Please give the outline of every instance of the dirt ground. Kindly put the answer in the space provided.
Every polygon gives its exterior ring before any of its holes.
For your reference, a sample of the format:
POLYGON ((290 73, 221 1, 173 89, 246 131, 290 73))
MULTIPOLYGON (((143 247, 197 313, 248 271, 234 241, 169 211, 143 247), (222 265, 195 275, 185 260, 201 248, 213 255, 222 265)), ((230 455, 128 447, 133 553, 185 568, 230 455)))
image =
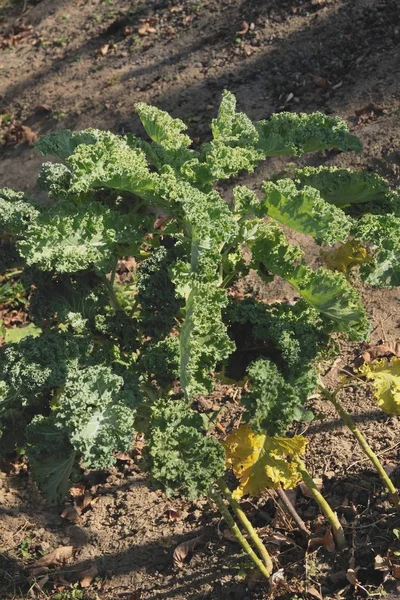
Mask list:
MULTIPOLYGON (((122 133, 141 131, 133 106, 136 101, 150 102, 186 121, 197 143, 207 139, 209 120, 215 116, 223 88, 236 93, 239 108, 258 120, 278 111, 321 111, 343 117, 364 143, 362 154, 328 152, 301 159, 300 164, 320 164, 362 167, 386 177, 393 185, 400 185, 400 3, 396 0, 37 0, 0 0, 0 186, 23 190, 40 198, 34 182, 42 159, 31 145, 36 137, 55 129, 96 127, 122 133)), ((193 503, 166 499, 160 492, 149 491, 132 455, 122 456, 112 472, 87 474, 82 486, 74 490, 87 498, 74 498, 82 511, 74 516, 72 498, 64 515, 65 507, 48 508, 31 486, 24 464, 0 464, 0 599, 51 598, 58 600, 124 599, 129 600, 259 600, 269 598, 383 598, 400 598, 400 584, 384 566, 386 553, 398 550, 392 533, 400 524, 366 459, 331 407, 317 399, 311 402, 318 417, 304 429, 308 440, 307 464, 314 478, 322 478, 324 493, 341 518, 352 542, 347 550, 338 554, 330 552, 329 543, 323 543, 313 552, 304 553, 304 541, 273 499, 266 495, 254 504, 246 502, 246 512, 264 536, 280 570, 271 589, 244 575, 245 561, 215 512, 203 502, 193 503), (29 580, 26 566, 41 555, 57 547, 74 546, 66 566, 29 580), (173 552, 178 544, 200 536, 191 558, 178 568, 173 563, 173 552), (351 570, 355 570, 359 586, 351 585, 351 570)), ((393 471, 399 462, 399 421, 378 411, 371 396, 357 388, 349 388, 342 400, 388 469, 393 471)), ((364 290, 363 295, 373 324, 372 343, 400 339, 400 289, 388 291, 364 290)), ((344 343, 327 381, 333 382, 340 368, 352 365, 361 347, 344 343)), ((298 490, 296 507, 307 524, 318 522, 316 505, 298 490)), ((269 174, 284 167, 281 159, 271 160, 245 181, 254 188, 269 174)), ((264 297, 289 294, 279 283, 266 289, 254 280, 247 284, 264 297)), ((314 247, 307 248, 318 262, 314 247)))

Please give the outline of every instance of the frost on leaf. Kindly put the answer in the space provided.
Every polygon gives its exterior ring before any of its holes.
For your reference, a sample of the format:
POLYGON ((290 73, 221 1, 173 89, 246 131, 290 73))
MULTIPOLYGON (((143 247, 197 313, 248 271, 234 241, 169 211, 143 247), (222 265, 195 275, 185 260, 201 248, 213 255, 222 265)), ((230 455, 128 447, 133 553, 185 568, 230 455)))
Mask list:
POLYGON ((389 364, 385 359, 376 360, 370 363, 363 365, 360 369, 360 373, 373 383, 374 390, 374 395, 378 406, 387 414, 400 416, 400 358, 392 358, 389 364))
POLYGON ((254 433, 248 425, 242 425, 230 435, 224 443, 227 460, 227 466, 231 466, 235 475, 239 481, 239 485, 233 493, 234 497, 239 498, 248 494, 258 497, 265 489, 282 487, 287 489, 295 486, 301 478, 295 460, 304 454, 307 440, 302 436, 295 436, 291 438, 263 435, 254 433))

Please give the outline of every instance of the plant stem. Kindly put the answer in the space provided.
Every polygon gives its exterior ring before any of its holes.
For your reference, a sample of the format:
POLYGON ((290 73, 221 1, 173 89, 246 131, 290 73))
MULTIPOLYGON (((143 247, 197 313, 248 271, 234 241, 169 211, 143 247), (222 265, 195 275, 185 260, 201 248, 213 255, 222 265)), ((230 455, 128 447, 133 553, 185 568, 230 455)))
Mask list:
POLYGON ((116 295, 113 287, 109 280, 108 280, 106 276, 103 279, 103 280, 107 289, 108 294, 111 306, 115 312, 125 312, 123 308, 120 304, 116 295))
POLYGON ((214 501, 228 526, 238 542, 249 557, 266 579, 269 579, 272 569, 270 571, 264 564, 256 554, 246 539, 241 532, 238 526, 231 515, 219 492, 215 491, 216 492, 210 492, 210 498, 214 501))
POLYGON ((285 508, 289 515, 292 517, 299 529, 301 531, 308 537, 310 536, 310 532, 307 528, 304 522, 301 518, 297 512, 295 508, 289 499, 284 489, 282 488, 277 488, 276 491, 278 496, 285 508))
POLYGON ((369 445, 365 438, 348 413, 341 404, 334 393, 329 392, 325 387, 322 390, 323 395, 331 402, 346 425, 353 434, 364 452, 374 466, 387 489, 391 497, 393 504, 400 511, 400 498, 396 489, 393 483, 385 471, 377 456, 369 445))
POLYGON ((265 546, 245 514, 237 500, 233 498, 232 494, 225 481, 222 478, 217 481, 218 486, 242 525, 247 532, 253 544, 256 548, 261 556, 266 567, 271 574, 273 567, 272 560, 265 546))
POLYGON ((337 515, 331 508, 328 503, 319 491, 316 485, 301 459, 297 459, 298 470, 302 477, 304 482, 323 513, 330 523, 332 527, 333 534, 339 549, 343 549, 346 545, 346 541, 343 528, 338 519, 337 515))
POLYGON ((110 278, 110 282, 111 286, 113 286, 115 281, 116 271, 117 271, 118 263, 119 261, 117 257, 113 266, 110 278))

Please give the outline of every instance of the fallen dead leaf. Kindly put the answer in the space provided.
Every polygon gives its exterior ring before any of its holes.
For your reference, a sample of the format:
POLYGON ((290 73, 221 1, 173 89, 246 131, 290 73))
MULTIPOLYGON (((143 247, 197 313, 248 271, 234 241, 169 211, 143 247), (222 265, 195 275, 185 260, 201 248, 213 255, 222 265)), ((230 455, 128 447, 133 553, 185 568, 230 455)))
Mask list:
POLYGON ((357 578, 356 571, 355 569, 349 568, 346 573, 346 577, 350 584, 356 587, 357 587, 359 583, 357 578))
POLYGON ((364 363, 368 363, 378 358, 389 356, 395 356, 400 358, 400 344, 399 340, 394 342, 379 344, 368 347, 356 361, 356 366, 360 366, 364 363))
POLYGON ((73 546, 63 546, 57 548, 51 552, 43 556, 38 560, 31 564, 28 568, 31 569, 35 569, 41 567, 45 567, 66 562, 67 560, 71 558, 73 554, 74 548, 73 546))
POLYGON ((379 554, 375 556, 374 565, 374 569, 380 571, 389 571, 391 568, 391 563, 387 557, 383 557, 379 554))
POLYGON ((35 578, 36 577, 47 574, 49 571, 50 570, 49 567, 43 566, 44 567, 39 567, 31 569, 30 570, 30 576, 35 578))
POLYGON ((72 497, 76 497, 83 496, 83 495, 85 491, 85 484, 81 482, 82 483, 78 483, 70 488, 69 491, 69 492, 72 497))
POLYGON ((329 84, 329 82, 327 78, 319 76, 320 75, 313 75, 313 80, 316 86, 323 88, 326 88, 329 84))
MULTIPOLYGON (((309 489, 304 482, 300 482, 299 486, 301 491, 303 495, 304 496, 308 498, 313 498, 313 496, 310 491, 309 489)), ((317 477, 319 478, 314 478, 313 480, 319 492, 321 490, 323 486, 323 482, 322 478, 317 477)))
POLYGON ((323 597, 318 589, 314 587, 307 587, 307 595, 308 595, 312 598, 318 600, 323 600, 323 597))
POLYGON ((396 579, 400 579, 400 565, 393 565, 392 574, 392 576, 396 579))
POLYGON ((336 549, 335 544, 332 533, 330 527, 322 537, 316 537, 309 539, 308 546, 307 550, 309 554, 317 550, 321 546, 325 548, 329 552, 333 553, 336 549))
POLYGON ((64 519, 70 521, 70 522, 75 524, 79 522, 80 520, 80 515, 77 509, 70 505, 65 507, 60 516, 64 519))
POLYGON ((98 575, 98 571, 97 567, 93 563, 93 565, 83 571, 79 574, 79 580, 81 587, 85 588, 90 586, 94 578, 98 575))
POLYGON ((358 116, 362 115, 362 114, 371 112, 378 113, 383 111, 383 107, 382 106, 372 102, 360 108, 355 110, 355 114, 358 116))
POLYGON ((92 503, 93 501, 93 497, 91 493, 87 491, 86 491, 82 500, 82 506, 81 504, 82 510, 84 510, 89 507, 92 503))
POLYGON ((110 46, 109 44, 105 44, 101 46, 96 53, 97 56, 106 56, 110 48, 110 46))
POLYGON ((168 509, 167 511, 167 515, 170 520, 177 520, 181 518, 181 514, 180 512, 173 509, 168 509))
POLYGON ((203 540, 203 536, 199 536, 192 539, 182 543, 177 546, 174 551, 173 556, 173 562, 175 567, 179 568, 183 568, 185 558, 194 551, 195 547, 203 540))
POLYGON ((236 33, 239 35, 244 35, 249 31, 250 25, 245 21, 243 21, 241 27, 241 29, 236 33))

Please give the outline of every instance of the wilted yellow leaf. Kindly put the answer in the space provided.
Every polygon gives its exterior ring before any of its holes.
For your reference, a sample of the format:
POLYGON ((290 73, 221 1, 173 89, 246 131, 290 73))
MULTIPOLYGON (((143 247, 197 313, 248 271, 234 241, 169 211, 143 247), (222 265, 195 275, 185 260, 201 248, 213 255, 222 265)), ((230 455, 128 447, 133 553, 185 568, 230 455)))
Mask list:
POLYGON ((348 272, 350 268, 358 264, 365 264, 371 261, 371 257, 368 253, 368 250, 355 240, 350 240, 337 248, 327 251, 321 251, 321 255, 329 269, 333 270, 337 270, 344 273, 348 272))
POLYGON ((230 435, 224 443, 228 466, 232 466, 234 473, 239 480, 240 484, 233 494, 236 499, 248 494, 258 497, 265 489, 278 487, 293 488, 301 478, 298 472, 296 462, 290 459, 305 454, 306 439, 302 436, 296 436, 292 438, 280 437, 271 437, 261 434, 254 433, 248 425, 242 425, 230 435))
POLYGON ((384 359, 380 359, 363 365, 359 370, 360 373, 373 382, 374 394, 378 406, 387 414, 400 416, 400 358, 393 358, 390 362, 384 359))

